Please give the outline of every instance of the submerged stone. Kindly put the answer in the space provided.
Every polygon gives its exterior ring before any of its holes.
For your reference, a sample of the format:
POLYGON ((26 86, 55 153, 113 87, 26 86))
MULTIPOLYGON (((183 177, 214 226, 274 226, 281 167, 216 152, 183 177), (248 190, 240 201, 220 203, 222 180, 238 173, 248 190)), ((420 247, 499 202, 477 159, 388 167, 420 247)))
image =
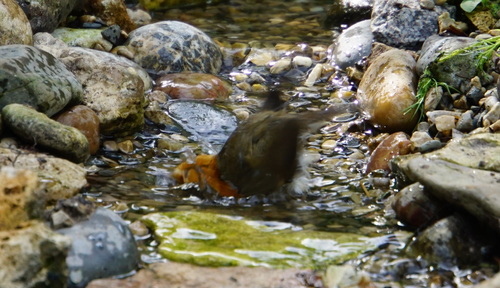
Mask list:
POLYGON ((157 213, 146 215, 142 219, 154 232, 160 243, 158 250, 160 254, 171 261, 192 263, 197 265, 210 266, 259 266, 280 268, 289 267, 317 267, 325 264, 340 263, 356 257, 361 253, 378 246, 385 236, 372 238, 351 233, 341 233, 314 231, 307 231, 288 223, 269 221, 258 221, 244 220, 240 218, 203 212, 180 211, 174 212, 157 213))
POLYGON ((231 86, 230 84, 215 76, 210 74, 198 73, 191 73, 187 72, 185 73, 177 73, 167 74, 157 79, 155 87, 152 89, 162 91, 169 95, 172 99, 193 100, 226 100, 229 96, 231 92, 231 86))

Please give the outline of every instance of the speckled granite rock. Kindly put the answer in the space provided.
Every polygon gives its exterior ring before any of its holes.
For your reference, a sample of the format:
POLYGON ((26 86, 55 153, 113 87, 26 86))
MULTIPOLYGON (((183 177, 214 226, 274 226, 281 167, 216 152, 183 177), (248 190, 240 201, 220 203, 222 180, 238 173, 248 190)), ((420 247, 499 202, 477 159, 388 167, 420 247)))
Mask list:
POLYGON ((176 21, 164 21, 143 26, 131 32, 125 45, 134 55, 134 61, 153 74, 159 74, 190 71, 216 74, 222 66, 222 54, 220 48, 204 33, 200 30, 190 25, 176 21))
POLYGON ((25 45, 8 45, 0 47, 0 109, 8 104, 15 103, 26 104, 49 116, 51 116, 58 112, 70 103, 75 103, 81 101, 82 93, 82 86, 71 72, 69 72, 65 65, 50 54, 34 47, 25 45))

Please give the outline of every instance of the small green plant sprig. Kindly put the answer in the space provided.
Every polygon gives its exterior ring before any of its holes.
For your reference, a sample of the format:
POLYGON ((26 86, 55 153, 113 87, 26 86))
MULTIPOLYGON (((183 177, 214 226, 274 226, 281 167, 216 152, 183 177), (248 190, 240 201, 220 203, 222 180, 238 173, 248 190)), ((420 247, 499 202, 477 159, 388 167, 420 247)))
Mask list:
MULTIPOLYGON (((491 60, 494 53, 498 53, 500 46, 500 36, 496 36, 488 39, 483 39, 464 48, 455 50, 441 55, 435 60, 439 63, 450 59, 459 55, 464 55, 472 53, 477 53, 475 64, 476 68, 478 74, 485 77, 489 76, 485 70, 487 65, 491 60)), ((451 94, 451 90, 459 92, 457 88, 451 86, 444 82, 440 82, 435 79, 428 67, 424 71, 419 80, 417 88, 416 102, 404 110, 405 115, 413 111, 413 117, 419 114, 419 121, 423 119, 425 98, 428 92, 431 88, 440 86, 444 88, 451 94)))

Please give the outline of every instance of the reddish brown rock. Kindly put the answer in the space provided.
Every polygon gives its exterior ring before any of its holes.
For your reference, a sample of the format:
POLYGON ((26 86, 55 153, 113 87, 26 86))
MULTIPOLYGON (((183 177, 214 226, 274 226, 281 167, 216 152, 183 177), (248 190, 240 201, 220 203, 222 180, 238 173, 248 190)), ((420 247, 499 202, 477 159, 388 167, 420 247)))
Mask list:
POLYGON ((124 1, 120 0, 112 0, 108 1, 100 0, 90 0, 85 7, 86 11, 85 12, 89 14, 100 18, 109 26, 115 24, 119 25, 121 29, 127 32, 130 32, 136 28, 135 23, 131 19, 127 12, 126 7, 124 1))
POLYGON ((405 155, 410 153, 412 148, 412 143, 409 139, 408 135, 403 132, 398 132, 392 134, 382 141, 373 152, 367 164, 366 173, 370 173, 372 171, 381 169, 386 171, 390 171, 389 165, 389 161, 396 156, 401 155, 405 155))
POLYGON ((217 100, 224 100, 228 98, 231 92, 231 87, 228 83, 213 75, 201 73, 174 73, 165 75, 156 80, 156 84, 153 90, 159 90, 168 94, 172 99, 195 100, 204 100, 208 99, 217 100))
POLYGON ((100 143, 99 120, 98 116, 93 110, 86 106, 82 105, 77 105, 62 113, 56 116, 55 120, 63 124, 76 128, 83 133, 89 142, 89 146, 90 154, 95 154, 99 148, 100 143))
POLYGON ((261 267, 224 267, 220 268, 202 267, 186 264, 172 262, 151 264, 147 269, 143 269, 131 277, 123 279, 105 279, 95 280, 88 284, 87 288, 137 288, 160 287, 173 287, 182 288, 195 287, 200 288, 223 287, 227 288, 250 287, 262 288, 281 287, 295 288, 318 287, 314 285, 320 283, 308 283, 311 281, 320 282, 313 272, 309 270, 292 269, 273 269, 261 267))

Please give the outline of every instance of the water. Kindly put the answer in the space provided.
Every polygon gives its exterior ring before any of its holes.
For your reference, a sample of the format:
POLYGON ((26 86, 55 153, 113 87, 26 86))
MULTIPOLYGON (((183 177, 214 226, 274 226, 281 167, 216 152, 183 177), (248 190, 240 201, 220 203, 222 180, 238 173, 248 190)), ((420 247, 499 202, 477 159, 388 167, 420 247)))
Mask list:
MULTIPOLYGON (((249 221, 256 221, 313 233, 344 233, 361 234, 376 242, 371 248, 337 264, 348 263, 369 273, 377 287, 430 287, 467 287, 486 273, 482 269, 461 270, 457 268, 441 270, 418 259, 407 258, 404 253, 406 243, 410 241, 412 233, 404 229, 386 209, 388 196, 397 192, 393 179, 380 174, 377 182, 363 174, 363 170, 370 154, 370 141, 376 133, 360 124, 349 132, 343 130, 343 123, 353 121, 355 115, 348 115, 325 127, 320 132, 309 137, 306 147, 307 154, 316 160, 309 170, 311 175, 310 192, 292 205, 276 204, 254 204, 250 201, 240 201, 226 198, 208 199, 192 185, 176 186, 171 176, 174 167, 186 159, 206 151, 206 143, 192 141, 179 151, 168 151, 157 148, 157 141, 163 134, 184 133, 177 126, 161 127, 148 123, 143 131, 127 138, 135 141, 135 151, 131 154, 101 151, 90 163, 99 167, 89 178, 90 186, 84 195, 89 198, 122 214, 124 218, 130 221, 158 212, 198 211, 230 216, 249 221), (336 141, 334 148, 321 148, 326 139, 336 141)), ((341 28, 325 29, 322 24, 332 1, 248 1, 240 0, 218 5, 184 10, 174 10, 153 14, 156 20, 181 20, 199 28, 221 43, 241 43, 272 50, 277 45, 302 45, 306 49, 313 47, 328 47, 341 28)), ((331 95, 336 91, 353 92, 355 86, 341 72, 329 81, 320 81, 311 89, 304 89, 300 82, 271 77, 270 81, 281 82, 285 95, 291 95, 290 107, 299 111, 322 106, 331 101, 331 95)), ((249 93, 236 89, 232 103, 213 104, 229 110, 240 109, 256 110, 262 99, 249 93)), ((160 261, 164 258, 158 253, 159 240, 149 237, 140 241, 143 261, 148 262, 160 261)), ((226 66, 219 76, 230 80, 233 73, 255 68, 234 63, 226 66)), ((319 246, 333 242, 315 240, 307 242, 317 251, 328 248, 319 246)), ((329 263, 327 258, 317 265, 322 268, 329 263)), ((118 141, 126 139, 112 139, 118 141)))

